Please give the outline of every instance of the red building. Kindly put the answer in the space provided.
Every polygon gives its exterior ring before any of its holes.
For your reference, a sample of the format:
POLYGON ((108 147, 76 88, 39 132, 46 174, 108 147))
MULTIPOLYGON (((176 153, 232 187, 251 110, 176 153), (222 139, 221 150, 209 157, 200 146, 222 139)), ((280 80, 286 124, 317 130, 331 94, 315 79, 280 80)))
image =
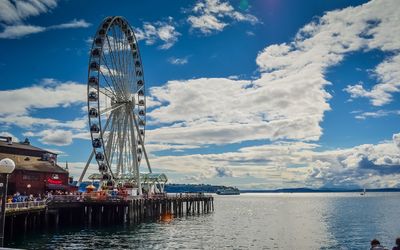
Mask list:
POLYGON ((63 191, 68 190, 69 173, 57 164, 57 154, 32 146, 27 138, 24 142, 13 142, 11 137, 6 137, 0 136, 0 160, 4 158, 9 158, 13 160, 16 166, 14 172, 9 177, 8 194, 13 194, 17 192, 28 195, 31 194, 42 194, 48 191, 62 190, 63 191))

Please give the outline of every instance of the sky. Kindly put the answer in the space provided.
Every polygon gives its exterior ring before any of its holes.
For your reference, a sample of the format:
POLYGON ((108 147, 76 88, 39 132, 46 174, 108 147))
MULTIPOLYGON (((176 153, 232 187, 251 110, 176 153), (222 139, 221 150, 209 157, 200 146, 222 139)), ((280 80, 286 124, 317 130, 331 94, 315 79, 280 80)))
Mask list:
MULTIPOLYGON (((0 134, 13 136, 14 140, 24 140, 27 136, 33 145, 58 153, 58 163, 63 167, 67 161, 72 176, 79 176, 92 150, 86 109, 88 60, 92 40, 97 28, 105 17, 118 15, 126 18, 135 31, 142 57, 147 95, 146 145, 153 171, 166 173, 170 183, 201 183, 235 186, 244 189, 272 189, 286 187, 333 188, 371 188, 400 187, 400 103, 400 15, 400 4, 397 0, 349 1, 246 0, 140 1, 76 1, 40 0, 20 1, 0 0, 0 134)), ((96 163, 92 161, 88 173, 97 172, 96 163)))

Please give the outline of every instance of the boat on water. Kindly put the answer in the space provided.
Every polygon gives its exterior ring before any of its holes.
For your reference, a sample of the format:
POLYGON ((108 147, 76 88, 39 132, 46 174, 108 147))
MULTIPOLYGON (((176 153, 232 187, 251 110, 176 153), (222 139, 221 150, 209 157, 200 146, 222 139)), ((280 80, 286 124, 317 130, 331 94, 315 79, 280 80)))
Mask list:
POLYGON ((361 195, 365 195, 366 193, 366 188, 364 188, 362 193, 359 194, 361 195))
POLYGON ((228 187, 229 188, 218 189, 216 192, 216 194, 221 195, 240 195, 240 192, 238 188, 228 187))

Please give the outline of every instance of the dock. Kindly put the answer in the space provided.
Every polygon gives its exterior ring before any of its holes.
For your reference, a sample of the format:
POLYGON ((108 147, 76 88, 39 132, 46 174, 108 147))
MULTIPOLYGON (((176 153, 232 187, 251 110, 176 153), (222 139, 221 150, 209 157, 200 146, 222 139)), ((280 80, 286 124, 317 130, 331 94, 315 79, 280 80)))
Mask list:
POLYGON ((137 224, 150 221, 169 221, 176 217, 180 217, 194 215, 207 214, 214 211, 214 199, 211 195, 197 194, 163 194, 149 197, 133 196, 117 196, 111 197, 72 195, 60 195, 51 197, 45 201, 31 202, 7 203, 6 208, 5 237, 6 241, 10 241, 15 238, 16 233, 25 235, 38 230, 50 230, 59 228, 63 226, 81 226, 83 227, 117 225, 118 224, 137 224))

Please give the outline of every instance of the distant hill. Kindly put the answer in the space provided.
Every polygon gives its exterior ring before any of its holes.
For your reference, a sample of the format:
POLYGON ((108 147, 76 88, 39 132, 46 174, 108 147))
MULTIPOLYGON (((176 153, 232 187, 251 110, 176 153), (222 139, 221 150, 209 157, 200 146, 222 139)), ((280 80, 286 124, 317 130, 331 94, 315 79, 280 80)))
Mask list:
POLYGON ((177 193, 194 192, 199 193, 197 192, 210 193, 216 193, 217 190, 222 188, 226 188, 226 186, 220 186, 205 184, 166 184, 165 187, 165 191, 169 193, 177 193))
MULTIPOLYGON (((362 192, 363 190, 362 188, 354 189, 327 188, 316 189, 304 188, 281 188, 283 189, 267 190, 261 190, 241 189, 240 192, 243 193, 318 193, 339 192, 362 192)), ((211 193, 215 193, 219 189, 224 189, 229 187, 227 186, 216 185, 202 184, 166 184, 165 189, 166 192, 173 193, 198 192, 211 193)), ((400 192, 400 188, 383 188, 381 189, 367 189, 367 192, 400 192)))
MULTIPOLYGON (((285 189, 267 190, 240 190, 242 194, 243 193, 318 193, 339 192, 362 192, 363 190, 362 188, 354 189, 350 189, 330 188, 313 189, 307 188, 283 188, 285 189)), ((365 191, 370 192, 400 192, 400 188, 383 188, 379 189, 368 189, 365 191)))

